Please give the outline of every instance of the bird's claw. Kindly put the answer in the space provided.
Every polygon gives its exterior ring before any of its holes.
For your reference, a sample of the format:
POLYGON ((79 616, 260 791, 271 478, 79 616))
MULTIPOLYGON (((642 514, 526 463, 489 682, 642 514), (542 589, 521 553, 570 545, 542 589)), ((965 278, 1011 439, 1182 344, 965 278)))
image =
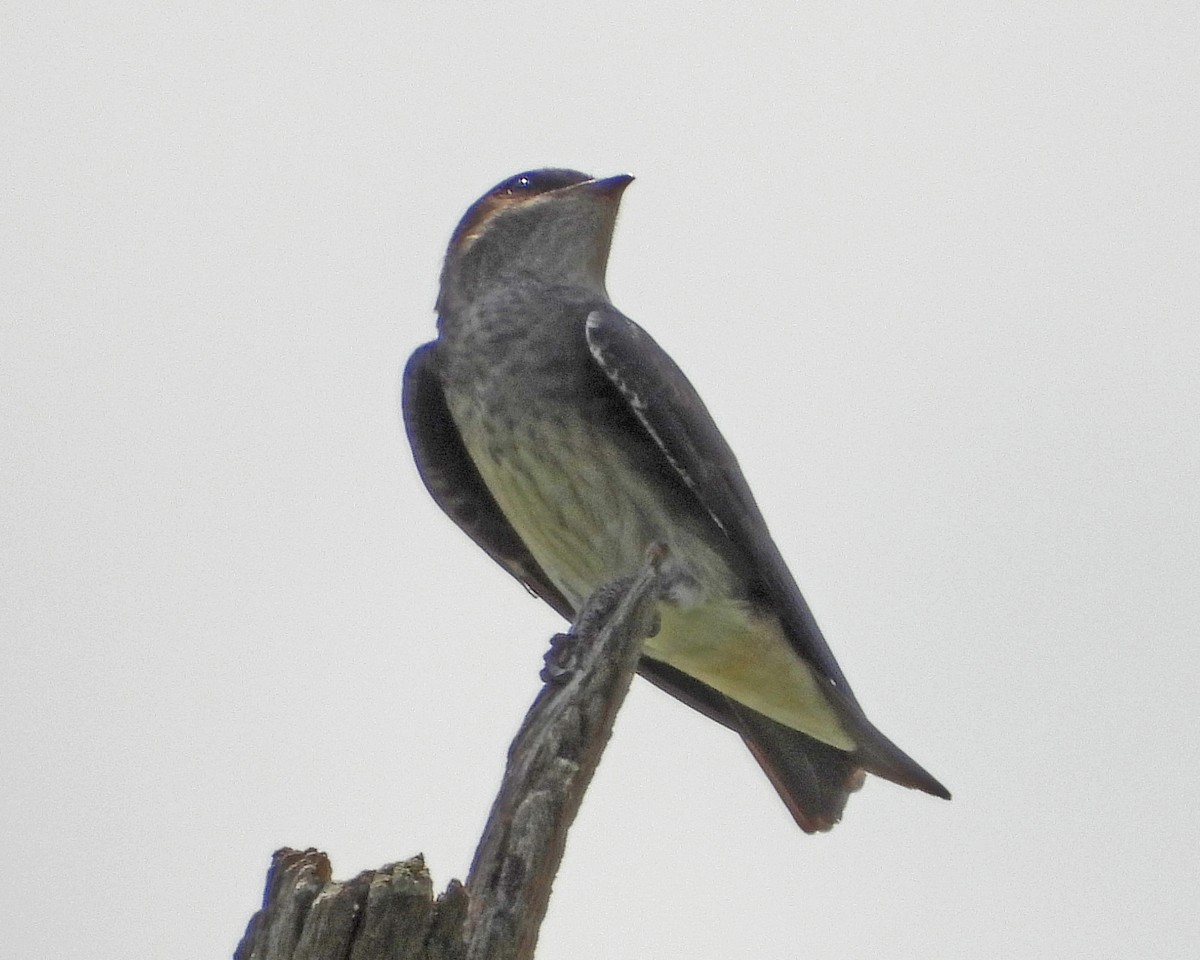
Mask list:
POLYGON ((544 665, 540 673, 541 680, 548 684, 561 684, 569 678, 574 668, 577 657, 576 644, 577 636, 573 633, 558 633, 551 637, 549 649, 544 656, 544 665))

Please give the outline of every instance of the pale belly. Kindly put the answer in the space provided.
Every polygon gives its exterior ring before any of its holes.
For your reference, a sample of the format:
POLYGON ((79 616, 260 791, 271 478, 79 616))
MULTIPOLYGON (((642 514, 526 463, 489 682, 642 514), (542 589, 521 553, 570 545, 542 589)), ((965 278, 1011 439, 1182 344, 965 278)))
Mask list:
POLYGON ((699 531, 672 521, 669 505, 626 462, 622 453, 604 445, 602 438, 580 423, 553 441, 534 425, 520 422, 502 445, 480 431, 477 418, 456 415, 466 446, 499 506, 547 575, 577 608, 600 586, 638 570, 651 543, 662 542, 669 548, 665 578, 671 586, 660 605, 661 629, 646 642, 645 653, 674 667, 767 716, 844 750, 855 746, 823 696, 811 668, 795 654, 774 617, 754 617, 746 604, 734 599, 735 576, 721 555, 708 546, 699 531))

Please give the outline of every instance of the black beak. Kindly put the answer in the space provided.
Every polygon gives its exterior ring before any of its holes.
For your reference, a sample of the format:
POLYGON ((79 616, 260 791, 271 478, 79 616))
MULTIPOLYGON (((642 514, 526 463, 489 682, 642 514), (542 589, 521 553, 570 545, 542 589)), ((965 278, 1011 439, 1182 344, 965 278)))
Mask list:
POLYGON ((612 177, 591 180, 579 185, 583 188, 614 199, 620 196, 624 190, 634 179, 633 175, 621 174, 612 177))

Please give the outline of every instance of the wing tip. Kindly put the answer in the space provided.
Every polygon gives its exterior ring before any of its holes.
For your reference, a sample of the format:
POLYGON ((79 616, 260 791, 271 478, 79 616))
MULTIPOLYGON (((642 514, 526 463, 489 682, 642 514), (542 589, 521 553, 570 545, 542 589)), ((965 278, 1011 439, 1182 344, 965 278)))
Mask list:
POLYGON ((868 772, 895 784, 946 800, 953 799, 950 791, 919 764, 872 727, 875 743, 860 741, 860 748, 853 755, 858 763, 868 772))

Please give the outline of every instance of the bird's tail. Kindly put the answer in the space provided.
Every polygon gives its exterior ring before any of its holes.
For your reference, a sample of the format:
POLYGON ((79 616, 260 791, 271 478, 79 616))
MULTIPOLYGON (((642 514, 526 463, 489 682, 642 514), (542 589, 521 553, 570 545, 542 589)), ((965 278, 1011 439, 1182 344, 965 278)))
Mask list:
POLYGON ((729 704, 736 719, 735 727, 771 782, 798 825, 807 833, 827 831, 839 822, 850 794, 862 786, 865 776, 854 755, 826 744, 731 700, 729 704))
POLYGON ((652 683, 740 735, 770 780, 800 828, 809 833, 828 831, 839 821, 850 794, 861 788, 866 772, 946 799, 950 796, 944 787, 870 724, 855 703, 836 702, 859 748, 852 752, 839 749, 771 719, 662 662, 643 656, 638 671, 652 683))
POLYGON ((736 728, 801 828, 809 833, 828 830, 838 822, 850 794, 861 787, 867 772, 901 785, 947 799, 951 797, 945 787, 877 730, 859 712, 852 732, 859 745, 857 750, 848 752, 826 744, 730 700, 729 705, 737 722, 736 728))

